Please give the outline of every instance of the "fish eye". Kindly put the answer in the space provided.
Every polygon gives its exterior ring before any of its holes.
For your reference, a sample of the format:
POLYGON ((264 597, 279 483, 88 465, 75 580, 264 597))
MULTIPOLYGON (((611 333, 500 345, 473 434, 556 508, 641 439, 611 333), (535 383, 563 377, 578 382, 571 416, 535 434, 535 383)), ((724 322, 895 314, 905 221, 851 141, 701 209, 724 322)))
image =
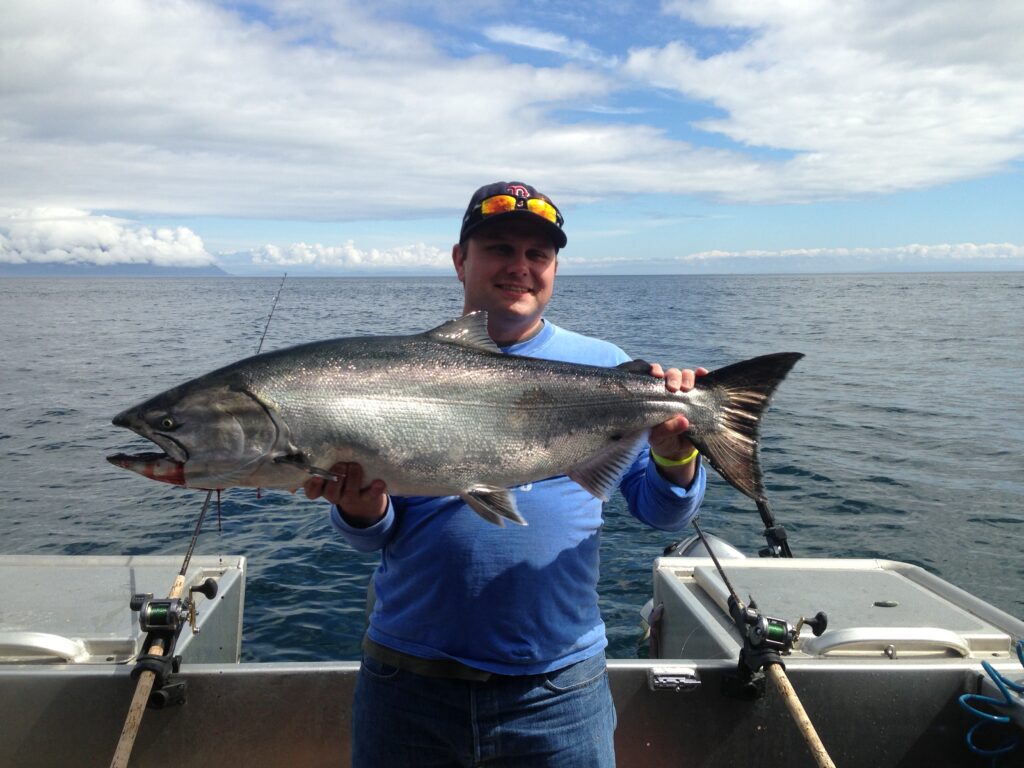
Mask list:
POLYGON ((175 429, 178 425, 176 421, 172 417, 168 416, 164 416, 159 423, 161 428, 167 430, 175 429))

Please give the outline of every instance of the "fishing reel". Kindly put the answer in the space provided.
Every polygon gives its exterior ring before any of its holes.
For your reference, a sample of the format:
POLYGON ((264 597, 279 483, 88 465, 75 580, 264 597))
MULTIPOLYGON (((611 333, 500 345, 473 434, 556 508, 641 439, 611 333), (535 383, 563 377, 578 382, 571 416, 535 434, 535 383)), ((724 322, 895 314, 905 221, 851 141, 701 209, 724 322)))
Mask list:
POLYGON ((802 616, 795 627, 785 620, 766 616, 758 611, 756 603, 752 599, 745 609, 730 600, 730 612, 742 634, 746 627, 745 638, 754 649, 763 649, 783 655, 789 655, 794 645, 799 641, 800 631, 805 625, 810 627, 816 637, 821 636, 827 627, 827 615, 820 610, 812 620, 802 616))
POLYGON ((161 709, 171 705, 183 704, 185 700, 185 681, 171 681, 171 675, 179 671, 181 658, 174 653, 175 644, 181 631, 186 623, 192 628, 193 636, 199 633, 197 622, 194 593, 200 593, 208 599, 215 597, 218 591, 217 582, 212 578, 207 578, 200 585, 190 588, 188 598, 154 598, 152 593, 137 593, 131 597, 130 609, 139 613, 139 626, 146 635, 143 645, 146 652, 138 656, 131 675, 134 680, 145 671, 153 672, 155 679, 147 706, 154 709, 161 709), (149 652, 158 640, 163 652, 155 653, 149 652))
POLYGON ((795 627, 786 620, 767 616, 761 613, 753 599, 744 607, 734 594, 729 597, 728 604, 730 614, 743 640, 736 674, 723 680, 724 692, 729 696, 746 700, 755 700, 763 696, 765 689, 764 668, 773 663, 785 668, 781 657, 791 653, 794 645, 799 641, 801 628, 808 625, 816 637, 824 633, 828 622, 827 615, 820 610, 811 620, 802 616, 795 627))
POLYGON ((177 636, 186 621, 191 627, 194 635, 199 633, 196 618, 195 600, 191 596, 197 592, 209 599, 215 597, 218 591, 217 582, 212 578, 207 578, 202 584, 190 588, 188 597, 184 599, 176 598, 155 599, 152 593, 136 593, 130 600, 130 609, 139 613, 139 624, 143 632, 172 632, 177 636))

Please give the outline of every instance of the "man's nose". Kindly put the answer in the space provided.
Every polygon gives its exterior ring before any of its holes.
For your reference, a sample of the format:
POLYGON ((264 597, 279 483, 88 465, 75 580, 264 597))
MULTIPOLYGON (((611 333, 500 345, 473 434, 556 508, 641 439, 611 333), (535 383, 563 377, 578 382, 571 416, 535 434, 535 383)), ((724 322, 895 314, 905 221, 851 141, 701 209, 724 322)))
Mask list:
POLYGON ((516 250, 510 257, 505 267, 510 271, 518 273, 524 273, 528 271, 529 261, 525 250, 516 250))

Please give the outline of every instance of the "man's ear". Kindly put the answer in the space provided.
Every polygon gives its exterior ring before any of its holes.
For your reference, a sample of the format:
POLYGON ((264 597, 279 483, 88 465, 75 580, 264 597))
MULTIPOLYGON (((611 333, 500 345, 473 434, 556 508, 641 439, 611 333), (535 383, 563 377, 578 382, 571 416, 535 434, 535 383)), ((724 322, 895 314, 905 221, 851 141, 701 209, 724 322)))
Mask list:
POLYGON ((464 272, 465 254, 459 243, 456 243, 452 249, 452 261, 459 281, 464 283, 464 272))

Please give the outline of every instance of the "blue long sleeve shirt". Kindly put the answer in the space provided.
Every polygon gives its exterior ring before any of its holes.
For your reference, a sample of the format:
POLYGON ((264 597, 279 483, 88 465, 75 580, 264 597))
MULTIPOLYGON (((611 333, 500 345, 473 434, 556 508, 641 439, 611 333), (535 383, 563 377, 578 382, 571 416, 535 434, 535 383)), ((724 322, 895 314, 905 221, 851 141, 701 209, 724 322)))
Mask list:
MULTIPOLYGON (((367 634, 379 644, 426 659, 451 659, 497 674, 537 674, 566 666, 594 655, 607 645, 597 594, 602 502, 564 475, 513 488, 518 509, 529 525, 498 527, 481 519, 457 497, 391 497, 384 519, 364 529, 349 526, 333 506, 330 520, 352 547, 362 551, 381 550, 381 562, 374 575, 375 602, 367 634)), ((668 531, 681 530, 695 515, 705 492, 706 474, 701 465, 687 490, 668 482, 657 471, 645 446, 619 483, 632 514, 649 526, 668 531)), ((611 343, 567 331, 546 321, 538 336, 501 350, 508 354, 610 367, 631 359, 611 343)))

